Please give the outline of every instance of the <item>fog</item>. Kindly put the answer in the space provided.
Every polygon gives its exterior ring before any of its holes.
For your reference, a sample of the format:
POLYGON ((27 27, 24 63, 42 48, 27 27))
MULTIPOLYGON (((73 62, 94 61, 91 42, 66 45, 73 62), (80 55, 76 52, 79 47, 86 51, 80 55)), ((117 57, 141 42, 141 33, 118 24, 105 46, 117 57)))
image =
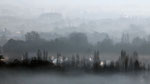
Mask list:
POLYGON ((143 1, 137 0, 103 0, 81 0, 83 1, 77 0, 60 0, 62 1, 54 0, 20 0, 1 0, 0 7, 0 33, 1 31, 0 38, 1 39, 0 44, 1 46, 5 45, 9 39, 21 40, 25 41, 25 35, 27 32, 36 31, 40 34, 41 38, 50 41, 55 39, 64 37, 66 38, 71 34, 69 33, 78 32, 83 33, 87 35, 88 42, 95 45, 96 43, 100 41, 101 42, 106 38, 112 39, 114 43, 118 43, 121 42, 122 35, 125 34, 129 35, 129 39, 128 39, 131 44, 134 39, 134 38, 139 37, 142 42, 139 42, 144 44, 145 40, 148 41, 150 33, 149 30, 150 23, 149 25, 150 18, 149 13, 150 15, 148 0, 141 0, 143 1))
POLYGON ((58 32, 59 33, 58 31, 63 31, 68 29, 74 31, 80 31, 91 32, 95 31, 102 32, 115 33, 113 32, 121 33, 126 30, 132 31, 132 28, 129 26, 133 24, 138 27, 137 30, 141 30, 150 33, 146 30, 149 30, 149 16, 150 12, 148 8, 149 8, 149 1, 147 0, 141 0, 143 1, 137 0, 107 0, 81 0, 83 1, 77 0, 60 0, 62 1, 54 0, 24 0, 1 0, 0 7, 0 27, 1 29, 6 28, 11 30, 12 31, 29 31, 33 30, 38 31, 49 32, 54 30, 58 32), (57 20, 53 21, 53 20, 57 18, 57 20), (52 17, 57 17, 55 18, 51 18, 52 17), (69 27, 74 27, 72 28, 69 27))
POLYGON ((66 13, 68 12, 79 11, 100 12, 99 13, 103 12, 108 13, 115 14, 119 13, 118 14, 137 15, 140 15, 145 16, 149 15, 150 11, 147 9, 149 6, 149 1, 147 0, 141 0, 143 1, 137 0, 112 0, 114 1, 110 0, 81 0, 83 1, 77 0, 60 0, 62 1, 56 0, 37 0, 12 0, 14 1, 6 0, 1 0, 1 9, 5 9, 9 11, 14 11, 18 9, 24 9, 22 10, 18 10, 21 15, 22 13, 20 12, 27 12, 25 13, 29 15, 32 14, 37 13, 54 11, 66 13), (14 9, 12 8, 13 6, 14 8, 14 9))
POLYGON ((150 70, 149 60, 150 50, 150 9, 149 0, 0 0, 0 84, 68 84, 149 84, 150 80, 150 73, 146 71, 150 70))

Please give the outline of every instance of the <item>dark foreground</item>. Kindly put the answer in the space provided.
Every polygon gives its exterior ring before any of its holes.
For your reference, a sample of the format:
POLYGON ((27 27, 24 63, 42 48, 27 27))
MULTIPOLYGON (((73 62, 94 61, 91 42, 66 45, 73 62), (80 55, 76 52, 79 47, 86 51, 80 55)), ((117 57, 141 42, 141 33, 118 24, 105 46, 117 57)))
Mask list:
POLYGON ((99 55, 99 51, 96 51, 92 57, 86 57, 88 58, 83 57, 81 58, 78 54, 75 56, 73 56, 70 58, 64 56, 60 56, 62 55, 58 53, 56 57, 57 58, 48 59, 48 55, 47 52, 44 51, 42 56, 42 54, 40 50, 37 53, 37 57, 33 57, 30 59, 28 58, 28 54, 26 53, 23 58, 22 60, 15 59, 15 60, 11 62, 7 61, 5 63, 5 59, 2 54, 0 57, 0 70, 1 68, 12 69, 29 69, 34 70, 32 69, 38 70, 36 69, 51 70, 65 72, 71 71, 71 72, 75 70, 75 71, 92 72, 96 73, 99 72, 134 72, 146 70, 149 70, 150 66, 150 65, 146 65, 139 60, 138 57, 138 53, 136 52, 133 53, 133 56, 128 56, 124 50, 121 51, 121 55, 117 61, 114 61, 100 60, 99 55))
POLYGON ((24 57, 24 59, 20 60, 16 59, 13 61, 8 62, 6 61, 5 63, 5 58, 1 56, 0 63, 0 84, 150 84, 150 76, 149 69, 150 71, 150 66, 143 63, 138 59, 138 54, 135 52, 132 57, 131 55, 130 58, 126 53, 126 52, 122 50, 119 58, 117 61, 113 61, 101 60, 99 57, 99 52, 96 51, 92 57, 87 57, 87 58, 79 56, 80 55, 73 56, 69 58, 62 56, 58 53, 55 59, 48 59, 47 55, 45 52, 42 57, 40 50, 36 57, 32 57, 34 58, 29 59, 27 53, 24 57))
POLYGON ((57 72, 42 71, 20 70, 10 70, 2 69, 4 70, 0 70, 0 84, 149 84, 150 82, 150 73, 145 71, 145 72, 124 72, 106 73, 89 74, 82 72, 84 73, 74 72, 59 73, 57 72))

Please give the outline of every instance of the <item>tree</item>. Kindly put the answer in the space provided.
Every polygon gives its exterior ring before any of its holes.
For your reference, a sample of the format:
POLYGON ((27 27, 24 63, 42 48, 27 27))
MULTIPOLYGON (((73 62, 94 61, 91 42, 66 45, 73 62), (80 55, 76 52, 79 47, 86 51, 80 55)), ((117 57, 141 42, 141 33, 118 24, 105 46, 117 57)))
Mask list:
POLYGON ((95 63, 99 63, 100 62, 99 55, 99 51, 95 51, 93 60, 94 60, 95 63))
POLYGON ((47 61, 48 53, 48 52, 44 50, 43 53, 43 60, 46 61, 47 61))
POLYGON ((6 35, 5 34, 1 36, 0 39, 0 45, 4 45, 8 40, 6 35))
POLYGON ((23 56, 24 61, 25 60, 28 60, 28 52, 25 52, 23 56))
POLYGON ((19 53, 23 53, 25 47, 24 43, 25 45, 25 42, 21 40, 17 40, 12 39, 8 40, 8 41, 3 47, 4 52, 10 52, 17 53, 15 52, 19 53))
POLYGON ((100 61, 99 56, 99 51, 95 51, 94 53, 93 62, 94 60, 93 65, 93 67, 95 71, 98 71, 100 67, 99 65, 100 61))
POLYGON ((109 52, 113 51, 113 40, 108 37, 106 38, 101 42, 98 42, 96 46, 101 52, 109 52))
POLYGON ((74 68, 75 65, 75 56, 73 55, 71 59, 71 63, 74 68))
POLYGON ((69 36, 69 42, 71 47, 70 48, 75 52, 79 52, 89 50, 87 49, 91 48, 90 43, 89 45, 88 40, 86 34, 82 33, 76 33, 78 32, 74 33, 71 33, 69 36))
POLYGON ((41 39, 39 34, 37 33, 39 32, 32 31, 27 33, 26 32, 25 37, 26 41, 39 41, 41 39))
POLYGON ((129 42, 129 34, 127 33, 123 33, 122 36, 121 40, 122 44, 128 44, 129 42))
POLYGON ((123 60, 126 56, 126 51, 122 50, 121 51, 121 59, 123 60))
POLYGON ((76 54, 76 67, 79 67, 80 63, 80 58, 79 54, 76 54))
POLYGON ((5 64, 5 62, 1 59, 4 59, 3 55, 0 55, 0 65, 5 64))
POLYGON ((135 37, 132 42, 132 45, 139 46, 144 45, 142 44, 146 44, 146 40, 142 38, 138 37, 135 37))
POLYGON ((29 63, 28 52, 25 52, 23 55, 23 64, 25 64, 25 65, 29 63))
POLYGON ((55 64, 60 65, 60 61, 61 53, 57 53, 57 63, 55 64))
POLYGON ((72 40, 70 41, 75 43, 78 44, 82 44, 80 45, 84 44, 87 44, 88 42, 87 36, 83 33, 71 33, 69 37, 69 39, 72 40))
POLYGON ((138 54, 135 50, 133 53, 133 58, 136 60, 138 60, 138 54))
POLYGON ((37 54, 37 58, 39 61, 42 60, 42 53, 40 49, 38 49, 37 54))
POLYGON ((3 55, 0 55, 0 60, 4 59, 3 55))

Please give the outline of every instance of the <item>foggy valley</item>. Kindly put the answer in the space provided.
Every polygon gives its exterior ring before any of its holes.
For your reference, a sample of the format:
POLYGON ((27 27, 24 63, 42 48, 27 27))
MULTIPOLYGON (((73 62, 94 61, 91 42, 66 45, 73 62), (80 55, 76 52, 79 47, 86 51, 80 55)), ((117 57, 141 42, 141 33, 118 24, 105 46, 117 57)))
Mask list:
POLYGON ((93 84, 91 83, 100 84, 149 84, 150 58, 150 14, 149 5, 150 1, 146 0, 102 0, 0 0, 0 84, 67 84, 93 84))

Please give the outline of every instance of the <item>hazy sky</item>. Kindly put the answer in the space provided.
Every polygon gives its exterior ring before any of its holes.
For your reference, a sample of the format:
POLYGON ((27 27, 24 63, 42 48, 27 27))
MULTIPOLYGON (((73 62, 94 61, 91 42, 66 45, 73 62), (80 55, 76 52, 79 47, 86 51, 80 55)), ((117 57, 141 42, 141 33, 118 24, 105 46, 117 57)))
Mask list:
POLYGON ((36 13, 41 12, 39 13, 44 12, 57 11, 64 13, 76 11, 83 11, 96 13, 100 12, 115 13, 122 15, 145 16, 149 16, 150 14, 150 0, 0 0, 0 6, 2 10, 2 8, 9 9, 9 7, 12 12, 13 8, 12 10, 13 6, 15 8, 15 12, 17 10, 21 12, 24 11, 29 14, 32 12, 36 13))

